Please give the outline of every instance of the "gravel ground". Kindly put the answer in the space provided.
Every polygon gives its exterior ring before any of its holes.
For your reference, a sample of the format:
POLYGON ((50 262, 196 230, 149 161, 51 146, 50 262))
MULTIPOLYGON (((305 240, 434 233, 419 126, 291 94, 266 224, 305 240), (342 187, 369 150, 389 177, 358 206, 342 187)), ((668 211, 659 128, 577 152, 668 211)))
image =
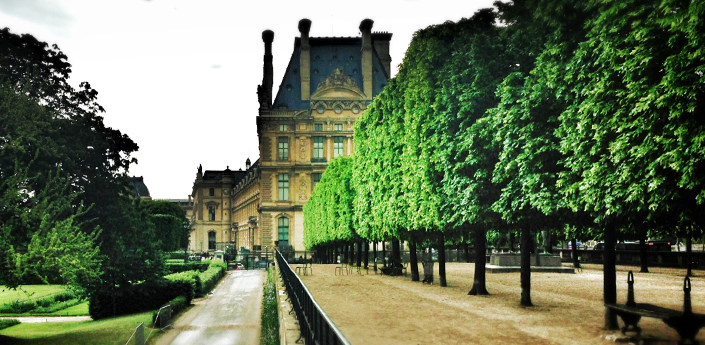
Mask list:
MULTIPOLYGON (((531 282, 533 307, 520 307, 520 273, 503 273, 487 274, 487 286, 490 296, 468 296, 475 264, 459 263, 446 263, 448 288, 411 281, 410 274, 405 277, 393 277, 371 274, 334 276, 335 265, 313 265, 313 275, 301 277, 315 299, 352 344, 609 344, 616 340, 630 342, 618 332, 603 330, 604 320, 602 267, 598 265, 585 265, 583 270, 575 274, 545 273, 533 273, 531 282)), ((617 266, 617 291, 619 304, 627 301, 627 272, 631 269, 635 271, 635 298, 637 303, 644 302, 679 310, 683 307, 683 283, 685 269, 650 268, 651 273, 638 273, 639 267, 617 266)), ((640 324, 644 344, 675 344, 678 340, 678 334, 659 320, 643 318, 640 324)), ((691 298, 694 313, 705 313, 705 271, 695 271, 692 280, 691 298)), ((705 338, 702 333, 697 339, 702 342, 705 338)), ((438 280, 436 263, 435 270, 436 285, 438 280)))

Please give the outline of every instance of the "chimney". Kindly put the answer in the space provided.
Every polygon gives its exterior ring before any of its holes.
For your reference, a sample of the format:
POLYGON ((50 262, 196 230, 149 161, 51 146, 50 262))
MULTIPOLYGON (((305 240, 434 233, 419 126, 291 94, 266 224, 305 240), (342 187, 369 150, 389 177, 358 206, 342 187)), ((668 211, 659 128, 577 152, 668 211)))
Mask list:
POLYGON ((363 91, 365 93, 367 101, 372 99, 372 47, 371 30, 374 22, 370 19, 364 19, 360 24, 359 29, 362 35, 362 61, 363 91))
POLYGON ((389 53, 390 47, 390 41, 392 37, 392 34, 387 32, 377 32, 372 34, 372 43, 374 47, 375 51, 381 62, 386 71, 388 77, 391 77, 391 57, 389 53))
POLYGON ((309 100, 311 91, 310 90, 310 53, 309 34, 311 25, 311 21, 308 19, 303 19, 299 21, 298 28, 301 34, 300 43, 300 62, 301 92, 302 100, 309 100))
POLYGON ((270 30, 266 30, 262 32, 262 39, 264 43, 265 47, 264 61, 263 70, 263 80, 262 84, 265 94, 267 104, 267 108, 271 108, 272 101, 273 73, 273 67, 272 44, 274 36, 274 32, 270 30))

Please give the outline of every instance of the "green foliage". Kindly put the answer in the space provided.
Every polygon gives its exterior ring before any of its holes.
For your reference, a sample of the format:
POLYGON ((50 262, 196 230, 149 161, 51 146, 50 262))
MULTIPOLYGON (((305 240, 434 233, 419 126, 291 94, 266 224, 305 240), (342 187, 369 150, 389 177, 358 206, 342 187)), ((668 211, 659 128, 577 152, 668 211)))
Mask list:
POLYGON ((199 271, 187 271, 172 274, 164 276, 165 279, 172 281, 178 281, 187 282, 192 285, 192 293, 185 296, 189 304, 195 295, 201 295, 203 290, 202 283, 199 271))
POLYGON ((16 325, 22 323, 18 320, 14 319, 3 319, 1 320, 0 321, 0 330, 16 325))
POLYGON ((182 249, 188 245, 188 239, 190 232, 190 228, 184 211, 177 205, 165 200, 142 200, 140 204, 151 217, 151 221, 155 226, 155 230, 160 242, 160 249, 165 252, 182 249))
POLYGON ((350 241, 357 237, 354 227, 353 210, 352 204, 355 192, 350 188, 350 181, 352 170, 352 159, 348 157, 338 157, 331 162, 314 190, 310 199, 304 207, 304 244, 306 248, 311 248, 317 245, 335 241, 350 241))
POLYGON ((209 293, 217 284, 224 275, 225 275, 227 267, 225 263, 217 260, 213 260, 210 264, 209 268, 205 272, 199 273, 200 279, 202 283, 202 289, 200 292, 199 296, 203 296, 209 293))
POLYGON ((28 35, 15 35, 6 28, 0 31, 0 204, 5 205, 0 211, 0 261, 5 269, 0 270, 0 282, 14 287, 27 279, 66 283, 87 290, 109 292, 119 286, 126 286, 134 282, 158 278, 163 271, 154 224, 148 216, 130 199, 129 166, 137 161, 131 155, 139 148, 130 138, 119 131, 105 126, 100 115, 104 110, 97 102, 97 91, 84 82, 76 90, 67 82, 72 70, 67 58, 56 45, 51 46, 28 35), (97 245, 100 251, 99 255, 94 251, 97 245))
POLYGON ((181 280, 173 281, 163 279, 159 280, 146 281, 138 284, 122 286, 109 293, 101 291, 93 293, 90 298, 89 313, 94 320, 115 316, 134 313, 156 309, 178 296, 185 296, 189 302, 188 296, 193 296, 193 286, 191 282, 181 280))
POLYGON ((264 345, 275 345, 280 343, 279 334, 278 300, 276 286, 275 288, 273 268, 269 267, 267 274, 267 279, 264 286, 263 293, 261 324, 261 332, 260 343, 264 345))
POLYGON ((168 272, 172 273, 176 273, 180 272, 197 270, 201 272, 207 270, 211 263, 210 259, 203 261, 193 261, 186 263, 181 262, 177 263, 167 263, 166 268, 168 272))

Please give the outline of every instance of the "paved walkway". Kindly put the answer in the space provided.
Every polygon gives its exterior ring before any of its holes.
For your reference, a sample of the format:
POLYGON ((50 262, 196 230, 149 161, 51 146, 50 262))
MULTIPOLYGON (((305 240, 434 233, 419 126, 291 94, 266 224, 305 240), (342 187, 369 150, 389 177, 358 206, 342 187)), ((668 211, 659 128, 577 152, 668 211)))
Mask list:
POLYGON ((9 316, 5 317, 0 317, 0 320, 5 319, 14 319, 18 320, 23 323, 32 323, 55 322, 68 322, 85 321, 92 320, 90 316, 38 316, 16 317, 12 317, 9 316))
POLYGON ((251 271, 229 271, 227 275, 214 290, 212 295, 194 302, 194 306, 184 314, 177 318, 173 328, 157 340, 156 345, 190 345, 205 344, 212 345, 239 344, 256 345, 260 343, 261 308, 263 289, 263 284, 266 278, 266 271, 258 270, 251 271))

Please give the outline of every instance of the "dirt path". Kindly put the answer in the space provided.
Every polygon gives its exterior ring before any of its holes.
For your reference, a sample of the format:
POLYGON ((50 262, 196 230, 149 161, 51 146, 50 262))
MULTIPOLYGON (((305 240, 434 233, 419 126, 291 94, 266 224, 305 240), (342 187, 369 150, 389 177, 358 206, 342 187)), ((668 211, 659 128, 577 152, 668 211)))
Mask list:
MULTIPOLYGON (((467 296, 472 283, 473 264, 447 263, 448 288, 411 282, 410 277, 393 277, 374 275, 371 269, 369 275, 334 276, 334 265, 314 265, 312 275, 302 277, 313 296, 352 344, 602 344, 615 343, 604 338, 616 332, 603 330, 604 310, 602 299, 603 282, 601 267, 590 265, 584 270, 575 274, 543 273, 532 273, 532 300, 534 307, 526 308, 519 306, 520 292, 520 273, 507 273, 487 274, 487 287, 491 296, 467 296)), ((683 294, 682 287, 685 270, 667 269, 651 269, 652 273, 645 274, 635 273, 635 295, 637 302, 647 302, 679 310, 683 308, 683 294)), ((671 344, 677 342, 678 334, 658 320, 641 319, 642 334, 649 344, 671 344)), ((692 302, 694 313, 705 313, 705 273, 698 271, 692 281, 692 302)), ((625 303, 627 289, 626 278, 629 267, 619 266, 617 274, 618 303, 625 303)), ((697 339, 705 340, 702 333, 697 339)), ((435 274, 438 282, 436 263, 435 274)))

